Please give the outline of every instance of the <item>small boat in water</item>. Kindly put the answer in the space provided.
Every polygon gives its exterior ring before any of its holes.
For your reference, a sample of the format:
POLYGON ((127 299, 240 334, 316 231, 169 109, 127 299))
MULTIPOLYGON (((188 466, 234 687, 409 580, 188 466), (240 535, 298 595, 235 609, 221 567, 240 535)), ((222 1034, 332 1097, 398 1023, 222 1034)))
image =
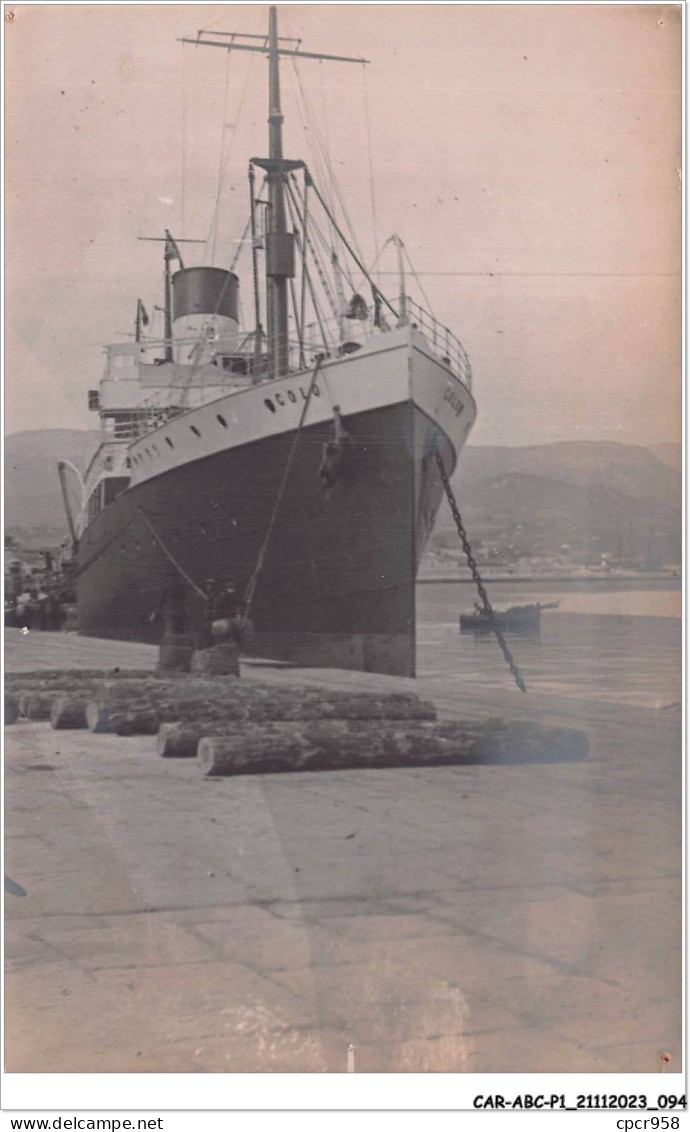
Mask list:
POLYGON ((493 610, 493 617, 490 612, 477 605, 473 614, 460 614, 459 621, 461 631, 489 631, 494 627, 503 631, 508 630, 537 630, 540 625, 541 610, 559 608, 560 601, 547 603, 535 603, 510 607, 505 610, 493 610))

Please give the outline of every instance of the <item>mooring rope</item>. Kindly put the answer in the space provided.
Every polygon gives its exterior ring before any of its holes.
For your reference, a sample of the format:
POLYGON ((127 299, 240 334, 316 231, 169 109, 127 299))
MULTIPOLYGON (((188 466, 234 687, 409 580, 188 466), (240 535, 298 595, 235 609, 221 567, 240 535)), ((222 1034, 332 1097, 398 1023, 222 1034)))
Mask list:
POLYGON ((144 520, 150 532, 157 544, 177 571, 188 584, 203 600, 207 601, 207 596, 186 572, 179 562, 175 558, 156 531, 152 523, 141 507, 137 507, 137 511, 144 520))

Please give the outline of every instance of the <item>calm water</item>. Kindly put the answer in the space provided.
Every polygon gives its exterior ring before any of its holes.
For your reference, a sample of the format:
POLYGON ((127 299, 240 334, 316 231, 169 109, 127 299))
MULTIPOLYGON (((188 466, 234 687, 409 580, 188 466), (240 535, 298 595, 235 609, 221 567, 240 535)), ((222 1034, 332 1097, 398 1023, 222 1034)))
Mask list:
MULTIPOLYGON (((681 581, 562 583, 538 581, 511 584, 489 583, 487 589, 495 609, 537 601, 560 601, 560 609, 543 612, 539 634, 509 633, 507 639, 529 689, 657 707, 681 700, 681 581)), ((475 683, 483 687, 507 687, 512 679, 495 638, 490 634, 459 633, 458 613, 471 611, 476 593, 469 584, 435 583, 417 586, 418 644, 418 673, 425 676, 459 674, 467 685, 475 683)))

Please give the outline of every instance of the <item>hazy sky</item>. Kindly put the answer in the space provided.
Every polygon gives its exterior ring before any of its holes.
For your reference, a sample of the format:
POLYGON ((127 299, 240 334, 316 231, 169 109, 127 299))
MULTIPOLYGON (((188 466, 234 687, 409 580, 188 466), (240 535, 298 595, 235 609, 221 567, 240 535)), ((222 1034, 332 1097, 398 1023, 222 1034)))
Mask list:
MULTIPOLYGON (((472 360, 480 415, 472 439, 477 443, 522 444, 581 438, 643 443, 680 439, 680 260, 681 6, 289 4, 279 7, 280 32, 301 37, 303 49, 367 57, 366 80, 362 65, 304 62, 299 67, 319 131, 324 137, 366 259, 375 251, 366 119, 370 128, 378 242, 396 230, 404 239, 436 315, 460 336, 472 360)), ((268 24, 265 5, 17 5, 6 31, 6 430, 97 425, 86 409, 86 390, 101 378, 102 344, 131 331, 138 296, 150 309, 162 299, 160 246, 136 242, 137 235, 209 236, 217 191, 221 138, 226 162, 214 248, 189 249, 188 262, 228 264, 247 217, 247 159, 266 153, 266 63, 261 56, 182 46, 176 38, 204 28, 259 32, 268 24)), ((298 106, 292 64, 282 64, 287 156, 312 157, 298 106)), ((395 278, 381 278, 395 293, 395 278)))

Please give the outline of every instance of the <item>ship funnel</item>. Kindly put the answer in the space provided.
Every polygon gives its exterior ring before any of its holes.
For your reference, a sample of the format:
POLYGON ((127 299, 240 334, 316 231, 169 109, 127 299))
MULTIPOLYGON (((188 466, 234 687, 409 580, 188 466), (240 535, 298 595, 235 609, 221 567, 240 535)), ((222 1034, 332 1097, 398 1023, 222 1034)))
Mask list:
POLYGON ((216 267, 193 267, 179 270, 172 277, 173 338, 174 358, 176 362, 203 364, 218 355, 231 355, 237 352, 239 323, 238 312, 238 277, 233 273, 216 267))

